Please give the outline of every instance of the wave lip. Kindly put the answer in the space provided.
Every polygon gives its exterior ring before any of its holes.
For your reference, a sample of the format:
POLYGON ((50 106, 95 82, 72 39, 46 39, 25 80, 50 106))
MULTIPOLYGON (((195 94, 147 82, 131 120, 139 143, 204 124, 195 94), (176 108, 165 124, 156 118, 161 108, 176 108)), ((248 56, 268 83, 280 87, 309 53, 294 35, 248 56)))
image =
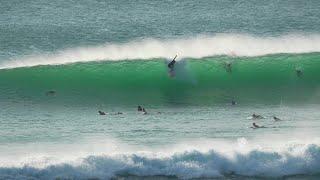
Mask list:
POLYGON ((308 35, 289 35, 277 37, 261 37, 239 34, 220 34, 213 36, 199 36, 186 39, 165 40, 153 39, 147 39, 138 41, 134 41, 120 44, 110 44, 93 47, 81 47, 67 50, 63 50, 55 53, 42 55, 30 55, 23 57, 8 60, 0 63, 0 69, 36 66, 41 65, 53 65, 70 63, 96 61, 109 61, 128 60, 141 59, 164 58, 170 59, 176 54, 178 54, 178 58, 200 58, 204 57, 225 55, 234 56, 260 56, 272 54, 287 53, 303 53, 320 52, 320 34, 308 35))
POLYGON ((191 150, 187 150, 170 154, 164 153, 138 152, 134 153, 125 153, 114 155, 94 155, 79 159, 72 162, 68 162, 57 164, 50 164, 51 159, 45 158, 40 162, 35 162, 34 160, 19 167, 0 167, 0 178, 18 179, 21 178, 50 179, 60 178, 65 179, 87 179, 91 178, 108 179, 113 177, 144 176, 168 176, 186 179, 197 178, 210 178, 225 177, 229 175, 256 177, 279 177, 299 175, 316 175, 320 173, 320 146, 315 144, 290 144, 282 147, 282 149, 275 150, 275 148, 271 149, 258 148, 249 150, 245 150, 221 151, 212 149, 207 151, 191 150))

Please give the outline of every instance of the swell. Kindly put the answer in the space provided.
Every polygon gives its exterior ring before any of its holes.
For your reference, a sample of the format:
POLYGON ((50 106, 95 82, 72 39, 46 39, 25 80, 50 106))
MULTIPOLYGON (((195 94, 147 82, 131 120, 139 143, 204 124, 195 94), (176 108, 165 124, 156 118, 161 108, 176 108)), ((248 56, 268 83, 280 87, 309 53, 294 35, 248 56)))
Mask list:
POLYGON ((315 102, 319 102, 320 62, 320 55, 316 53, 295 55, 289 54, 272 55, 260 57, 233 57, 223 56, 198 59, 187 59, 176 62, 175 69, 176 78, 172 79, 168 77, 167 62, 159 59, 111 62, 97 62, 77 63, 55 66, 39 66, 28 68, 21 68, 2 70, 0 72, 1 97, 20 94, 37 98, 43 97, 46 91, 55 90, 59 95, 56 99, 64 100, 72 98, 77 99, 95 99, 100 101, 131 103, 147 99, 156 104, 167 101, 192 102, 202 103, 208 101, 216 102, 234 99, 240 100, 244 102, 253 100, 264 101, 284 99, 302 101, 311 99, 315 102), (230 72, 226 67, 227 63, 233 64, 230 72), (296 73, 298 69, 303 72, 300 76, 296 73))
POLYGON ((301 34, 290 34, 285 36, 273 37, 260 37, 242 34, 219 34, 212 36, 198 36, 189 38, 164 40, 158 39, 145 39, 123 43, 110 43, 105 45, 89 47, 81 47, 54 52, 46 54, 30 54, 20 57, 12 57, 7 60, 1 60, 0 65, 0 69, 35 66, 40 65, 51 65, 95 61, 107 61, 130 60, 138 59, 145 60, 156 58, 165 58, 169 59, 178 53, 178 59, 191 58, 195 58, 200 59, 204 57, 208 57, 225 55, 232 56, 245 56, 247 57, 262 56, 273 54, 285 53, 290 54, 305 53, 320 52, 320 34, 309 35, 301 34))

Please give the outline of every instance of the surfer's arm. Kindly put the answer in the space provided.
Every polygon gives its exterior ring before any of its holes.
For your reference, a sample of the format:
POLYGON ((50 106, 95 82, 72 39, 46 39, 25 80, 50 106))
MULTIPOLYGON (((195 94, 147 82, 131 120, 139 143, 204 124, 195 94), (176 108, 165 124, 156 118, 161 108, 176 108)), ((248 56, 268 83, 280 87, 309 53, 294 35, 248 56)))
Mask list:
POLYGON ((175 60, 177 56, 178 55, 176 55, 173 60, 174 62, 175 60))

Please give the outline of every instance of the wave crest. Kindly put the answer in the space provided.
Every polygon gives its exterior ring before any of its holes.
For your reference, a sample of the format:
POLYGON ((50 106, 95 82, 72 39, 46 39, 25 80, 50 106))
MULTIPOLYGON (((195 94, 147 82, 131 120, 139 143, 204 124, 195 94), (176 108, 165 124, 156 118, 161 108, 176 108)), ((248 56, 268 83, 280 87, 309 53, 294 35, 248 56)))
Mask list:
POLYGON ((177 54, 179 59, 188 58, 198 58, 223 55, 236 56, 261 56, 270 54, 289 53, 301 53, 320 52, 320 35, 289 35, 278 37, 261 37, 239 34, 219 34, 221 35, 209 36, 201 36, 184 39, 167 40, 151 39, 147 39, 119 44, 110 44, 93 47, 83 47, 60 51, 55 53, 43 55, 30 55, 5 61, 0 64, 0 69, 23 67, 27 67, 41 65, 50 65, 105 60, 103 61, 131 60, 135 59, 170 58, 177 54))

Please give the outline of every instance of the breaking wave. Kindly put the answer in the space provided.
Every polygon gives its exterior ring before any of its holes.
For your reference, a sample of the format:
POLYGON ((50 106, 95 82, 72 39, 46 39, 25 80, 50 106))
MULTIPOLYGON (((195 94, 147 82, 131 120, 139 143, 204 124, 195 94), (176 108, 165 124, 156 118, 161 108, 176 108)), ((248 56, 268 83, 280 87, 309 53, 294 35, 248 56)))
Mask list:
POLYGON ((0 64, 0 69, 23 67, 27 67, 41 65, 51 65, 93 61, 111 61, 141 59, 147 60, 157 58, 165 58, 170 59, 176 54, 178 54, 178 59, 193 58, 200 59, 204 57, 208 57, 225 55, 230 56, 247 56, 251 57, 256 56, 263 56, 273 54, 285 53, 290 54, 303 53, 320 52, 320 35, 294 35, 294 34, 278 37, 261 37, 239 34, 221 34, 213 36, 200 36, 183 39, 166 40, 154 39, 146 39, 124 43, 110 44, 92 47, 82 47, 70 49, 43 55, 27 55, 19 58, 13 57, 8 60, 3 60, 0 64))

